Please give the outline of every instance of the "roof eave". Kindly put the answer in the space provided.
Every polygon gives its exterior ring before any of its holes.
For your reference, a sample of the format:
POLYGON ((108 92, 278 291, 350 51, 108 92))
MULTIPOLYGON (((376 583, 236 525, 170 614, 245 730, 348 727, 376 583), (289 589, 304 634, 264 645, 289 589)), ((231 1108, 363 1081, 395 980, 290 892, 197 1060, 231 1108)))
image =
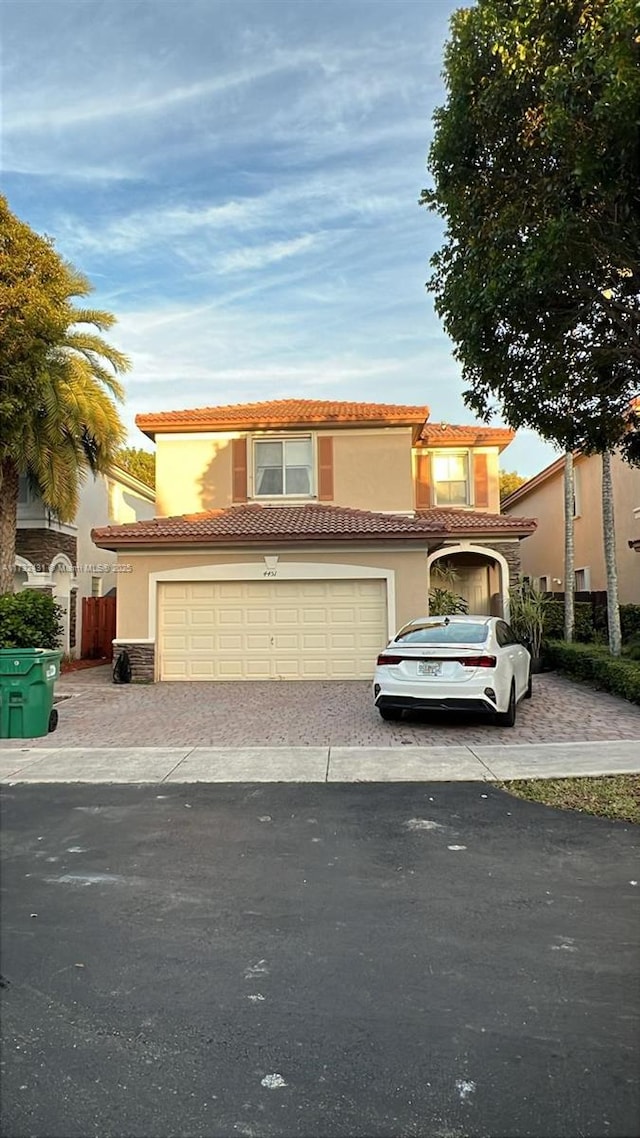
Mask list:
POLYGON ((162 422, 157 420, 139 421, 142 417, 136 417, 136 424, 144 435, 155 442, 156 434, 195 433, 203 432, 218 433, 226 433, 260 431, 307 431, 312 429, 343 430, 358 428, 416 428, 423 424, 424 418, 413 418, 401 417, 396 419, 382 418, 353 419, 349 420, 308 419, 288 422, 260 421, 250 421, 235 423, 203 420, 199 422, 183 421, 162 422))

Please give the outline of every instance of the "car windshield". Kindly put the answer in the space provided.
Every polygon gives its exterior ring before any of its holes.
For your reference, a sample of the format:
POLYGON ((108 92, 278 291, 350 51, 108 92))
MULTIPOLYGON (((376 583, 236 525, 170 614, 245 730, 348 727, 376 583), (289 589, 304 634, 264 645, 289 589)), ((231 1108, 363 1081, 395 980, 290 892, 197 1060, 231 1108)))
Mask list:
POLYGON ((400 631, 395 639, 397 643, 424 645, 483 644, 487 638, 488 628, 487 623, 465 622, 447 622, 443 620, 426 622, 424 624, 408 626, 400 631))

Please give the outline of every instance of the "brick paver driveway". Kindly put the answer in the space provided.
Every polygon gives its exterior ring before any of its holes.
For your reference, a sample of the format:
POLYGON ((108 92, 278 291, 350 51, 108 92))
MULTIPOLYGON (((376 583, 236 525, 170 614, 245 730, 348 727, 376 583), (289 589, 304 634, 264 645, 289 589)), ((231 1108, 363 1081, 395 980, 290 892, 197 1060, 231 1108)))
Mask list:
MULTIPOLYGON (((34 746, 297 746, 475 745, 640 739, 640 707, 549 673, 534 678, 534 699, 521 702, 515 729, 498 728, 480 719, 456 717, 452 714, 415 717, 396 723, 383 723, 372 704, 369 684, 361 682, 330 682, 165 683, 149 686, 112 684, 108 667, 64 676, 57 686, 58 695, 70 695, 59 703, 60 723, 56 733, 35 741, 34 746)), ((25 746, 25 741, 3 742, 2 746, 25 746)))

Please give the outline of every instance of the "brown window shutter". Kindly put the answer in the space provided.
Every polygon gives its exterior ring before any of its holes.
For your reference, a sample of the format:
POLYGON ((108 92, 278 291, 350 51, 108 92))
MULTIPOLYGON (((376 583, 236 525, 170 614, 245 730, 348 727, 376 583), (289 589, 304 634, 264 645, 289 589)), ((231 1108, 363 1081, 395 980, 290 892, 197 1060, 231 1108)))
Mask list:
POLYGON ((473 459, 474 481, 474 504, 477 509, 488 509, 489 501, 488 468, 487 459, 487 455, 482 453, 476 453, 473 459))
POLYGON ((318 469, 318 501, 332 501, 334 496, 333 453, 333 437, 320 435, 317 441, 318 469))
POLYGON ((427 453, 418 453, 416 465, 416 510, 423 510, 431 508, 432 504, 431 477, 431 456, 427 453))
POLYGON ((246 438, 232 439, 232 499, 234 503, 247 502, 247 442, 246 438))

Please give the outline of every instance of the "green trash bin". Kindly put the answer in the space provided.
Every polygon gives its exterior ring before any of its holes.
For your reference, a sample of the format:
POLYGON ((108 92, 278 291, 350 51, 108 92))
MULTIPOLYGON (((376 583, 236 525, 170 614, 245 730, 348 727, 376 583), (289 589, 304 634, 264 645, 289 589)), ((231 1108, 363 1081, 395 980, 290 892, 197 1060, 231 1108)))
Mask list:
POLYGON ((60 671, 61 651, 35 648, 0 649, 0 739, 37 737, 45 735, 57 727, 58 713, 53 707, 54 685, 60 671))

